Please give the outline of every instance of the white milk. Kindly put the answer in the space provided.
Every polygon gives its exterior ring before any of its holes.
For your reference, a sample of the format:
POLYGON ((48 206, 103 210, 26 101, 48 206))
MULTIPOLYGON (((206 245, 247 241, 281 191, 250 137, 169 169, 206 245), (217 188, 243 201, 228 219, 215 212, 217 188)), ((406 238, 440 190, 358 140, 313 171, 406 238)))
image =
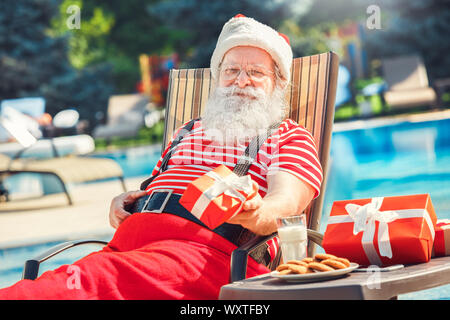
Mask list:
POLYGON ((299 225, 292 225, 290 226, 285 226, 278 229, 278 234, 281 241, 281 247, 282 251, 283 261, 286 262, 290 260, 301 260, 307 256, 307 231, 305 226, 299 225))

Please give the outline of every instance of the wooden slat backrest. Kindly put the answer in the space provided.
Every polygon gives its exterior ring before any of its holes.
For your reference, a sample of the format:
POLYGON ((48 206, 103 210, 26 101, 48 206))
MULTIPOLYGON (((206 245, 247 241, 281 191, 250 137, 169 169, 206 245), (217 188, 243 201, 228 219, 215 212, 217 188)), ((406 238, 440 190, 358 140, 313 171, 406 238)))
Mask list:
MULTIPOLYGON (((290 106, 289 111, 289 117, 310 131, 315 139, 324 173, 324 180, 321 194, 306 210, 309 228, 317 230, 319 225, 326 182, 328 159, 334 113, 334 105, 337 81, 338 63, 338 56, 332 52, 320 54, 293 59, 291 82, 290 89, 286 95, 290 106)), ((201 115, 211 90, 211 76, 209 68, 170 70, 169 85, 165 118, 166 124, 163 145, 163 151, 174 132, 184 123, 201 115)))

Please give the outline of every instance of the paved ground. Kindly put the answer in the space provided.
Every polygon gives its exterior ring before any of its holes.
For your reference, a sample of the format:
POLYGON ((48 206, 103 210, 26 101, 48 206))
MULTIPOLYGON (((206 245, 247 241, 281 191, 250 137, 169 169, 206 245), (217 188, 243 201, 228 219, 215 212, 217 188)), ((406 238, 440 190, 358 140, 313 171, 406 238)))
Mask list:
MULTIPOLYGON (((54 194, 37 199, 12 201, 8 203, 0 202, 0 249, 45 242, 85 238, 97 238, 112 235, 114 230, 109 224, 108 213, 111 199, 116 195, 123 192, 120 183, 116 180, 111 181, 87 184, 75 186, 70 191, 74 202, 72 206, 67 205, 67 200, 64 194, 54 194)), ((145 177, 140 178, 126 179, 127 190, 137 190, 145 177)))

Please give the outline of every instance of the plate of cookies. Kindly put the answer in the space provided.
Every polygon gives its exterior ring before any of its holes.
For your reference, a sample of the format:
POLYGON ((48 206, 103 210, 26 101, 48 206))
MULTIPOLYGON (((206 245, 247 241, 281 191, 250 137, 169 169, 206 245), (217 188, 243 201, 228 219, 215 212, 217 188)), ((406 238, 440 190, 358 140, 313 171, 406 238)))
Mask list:
POLYGON ((279 265, 275 271, 271 272, 271 276, 289 282, 310 282, 327 280, 343 276, 344 275, 353 271, 360 266, 356 263, 351 262, 347 259, 329 254, 321 253, 322 254, 317 254, 313 257, 308 257, 301 260, 291 260, 279 265))

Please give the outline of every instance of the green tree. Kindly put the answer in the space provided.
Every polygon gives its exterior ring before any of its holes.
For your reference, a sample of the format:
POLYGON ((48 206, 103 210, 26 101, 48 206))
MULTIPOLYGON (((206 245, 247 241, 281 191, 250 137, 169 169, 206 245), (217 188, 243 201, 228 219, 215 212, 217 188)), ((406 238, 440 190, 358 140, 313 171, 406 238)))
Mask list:
POLYGON ((297 19, 302 16, 308 11, 312 1, 310 0, 272 0, 268 1, 252 0, 234 0, 224 1, 190 0, 185 1, 169 0, 147 7, 148 12, 153 16, 163 16, 165 25, 174 30, 181 30, 187 33, 185 37, 179 40, 174 46, 180 54, 183 61, 187 62, 187 66, 204 67, 209 67, 209 62, 217 40, 223 25, 227 20, 239 13, 256 19, 277 29, 285 19, 297 19))
POLYGON ((67 37, 52 35, 50 31, 51 20, 58 12, 58 0, 23 0, 21 1, 0 1, 0 99, 17 98, 31 96, 43 96, 46 100, 46 111, 53 115, 66 108, 76 108, 80 113, 82 118, 90 120, 92 126, 96 123, 95 115, 98 111, 105 112, 108 97, 112 92, 112 87, 109 81, 109 71, 107 65, 99 65, 77 70, 69 63, 67 37))
POLYGON ((450 45, 448 38, 450 31, 450 9, 448 1, 436 0, 398 0, 396 1, 379 1, 381 13, 389 16, 388 24, 373 32, 368 32, 367 48, 372 58, 378 58, 401 55, 416 54, 422 56, 426 65, 428 74, 431 78, 450 77, 450 57, 447 53, 450 49, 450 45))
POLYGON ((69 49, 68 57, 72 65, 78 69, 81 69, 86 66, 100 62, 105 60, 106 52, 104 49, 107 43, 105 37, 110 31, 114 24, 114 19, 113 15, 106 12, 99 7, 94 7, 90 12, 84 9, 84 4, 82 0, 64 0, 59 6, 59 14, 54 17, 51 22, 51 34, 56 37, 65 35, 68 39, 69 49), (68 29, 67 25, 68 15, 68 9, 72 6, 79 8, 80 16, 82 15, 79 28, 68 29))
POLYGON ((111 80, 115 83, 116 93, 128 93, 136 91, 136 85, 141 79, 139 60, 140 54, 169 54, 177 50, 177 43, 185 37, 186 32, 179 30, 173 30, 165 26, 164 17, 158 14, 152 15, 145 9, 160 0, 111 0, 107 1, 89 0, 64 0, 59 7, 59 15, 53 20, 52 31, 55 35, 64 35, 68 37, 70 46, 69 56, 71 62, 75 67, 80 68, 101 62, 108 62, 112 67, 111 80), (74 4, 78 5, 81 9, 81 29, 68 31, 65 25, 67 7, 74 4))

